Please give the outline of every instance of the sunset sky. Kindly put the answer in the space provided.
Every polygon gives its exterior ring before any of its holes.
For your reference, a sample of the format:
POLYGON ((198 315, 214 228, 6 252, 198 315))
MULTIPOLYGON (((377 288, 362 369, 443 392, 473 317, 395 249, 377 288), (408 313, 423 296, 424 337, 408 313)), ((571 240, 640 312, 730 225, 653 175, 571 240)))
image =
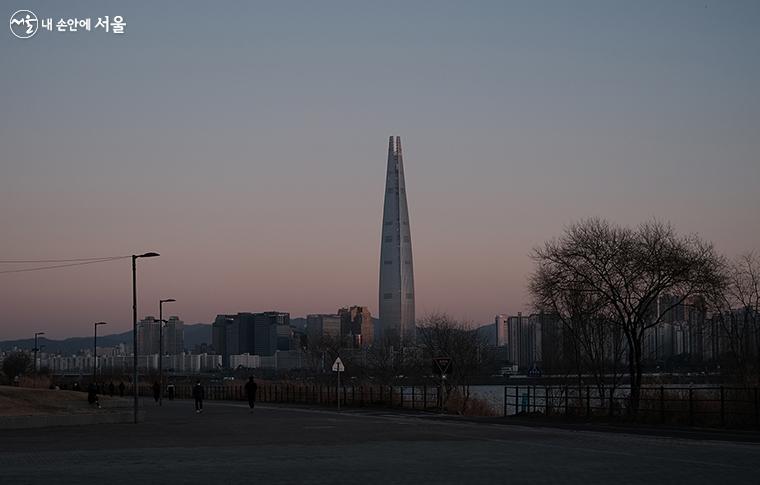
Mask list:
MULTIPOLYGON (((367 305, 376 316, 381 220, 388 135, 402 136, 414 258, 418 317, 437 310, 481 325, 497 314, 531 310, 525 279, 532 269, 531 248, 560 233, 567 224, 592 215, 631 225, 656 217, 672 222, 680 233, 698 233, 730 257, 760 246, 760 1, 542 2, 478 1, 320 2, 144 2, 145 7, 102 1, 43 2, 11 0, 2 4, 4 19, 20 8, 32 9, 40 18, 124 16, 127 33, 39 31, 32 39, 18 40, 6 29, 0 37, 2 112, 0 119, 0 260, 69 259, 159 251, 162 257, 139 262, 140 315, 157 314, 159 297, 179 300, 166 309, 189 323, 213 321, 215 314, 276 309, 295 316, 332 312, 344 305, 367 305)), ((94 265, 35 272, 0 274, 0 338, 26 338, 41 330, 50 338, 91 334, 93 321, 108 321, 108 333, 131 329, 131 276, 129 259, 94 265)), ((0 271, 36 266, 0 264, 0 271)))

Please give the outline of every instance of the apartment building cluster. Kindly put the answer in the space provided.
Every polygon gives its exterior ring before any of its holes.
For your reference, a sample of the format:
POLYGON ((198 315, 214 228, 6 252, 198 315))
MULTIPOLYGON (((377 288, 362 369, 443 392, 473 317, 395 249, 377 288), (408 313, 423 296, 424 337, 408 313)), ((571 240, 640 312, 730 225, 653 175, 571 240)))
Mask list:
POLYGON ((334 314, 311 314, 307 316, 305 326, 299 327, 291 325, 289 313, 273 311, 254 313, 218 314, 212 326, 212 349, 221 356, 223 366, 227 368, 270 368, 284 370, 302 367, 306 365, 305 351, 322 347, 326 345, 349 349, 357 349, 371 345, 374 340, 374 321, 368 308, 361 306, 342 307, 334 314))
MULTIPOLYGON (((746 335, 742 342, 744 355, 758 355, 760 351, 760 338, 754 338, 755 333, 760 335, 755 312, 747 309, 734 309, 727 315, 711 314, 705 311, 705 305, 698 298, 684 301, 671 296, 661 297, 651 312, 653 319, 660 319, 644 332, 642 343, 643 360, 648 369, 652 371, 676 368, 680 366, 717 364, 724 355, 735 351, 736 335, 746 335), (751 314, 755 320, 746 317, 751 314)), ((525 316, 519 312, 516 316, 496 315, 495 320, 497 345, 503 360, 518 367, 522 372, 535 367, 551 371, 569 368, 574 350, 573 337, 558 316, 545 313, 535 313, 525 316)), ((626 345, 621 334, 621 359, 626 359, 626 345)), ((614 351, 611 347, 607 352, 611 357, 614 351)))

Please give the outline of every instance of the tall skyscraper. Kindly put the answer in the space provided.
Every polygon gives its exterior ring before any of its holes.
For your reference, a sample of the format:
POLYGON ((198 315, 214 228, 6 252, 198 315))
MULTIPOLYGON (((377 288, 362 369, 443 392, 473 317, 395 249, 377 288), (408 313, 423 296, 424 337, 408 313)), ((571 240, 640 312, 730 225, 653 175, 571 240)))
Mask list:
POLYGON ((415 339, 415 303, 412 248, 400 137, 390 136, 389 143, 381 241, 380 271, 379 284, 379 316, 382 323, 383 338, 400 339, 402 343, 412 343, 415 339))

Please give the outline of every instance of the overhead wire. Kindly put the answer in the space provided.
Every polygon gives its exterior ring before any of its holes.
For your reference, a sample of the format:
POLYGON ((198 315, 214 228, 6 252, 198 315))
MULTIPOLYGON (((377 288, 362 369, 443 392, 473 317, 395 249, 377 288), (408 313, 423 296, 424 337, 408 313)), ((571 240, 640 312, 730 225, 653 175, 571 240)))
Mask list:
POLYGON ((61 264, 45 266, 41 266, 30 268, 24 268, 9 270, 4 270, 0 271, 0 274, 17 273, 37 271, 47 270, 92 264, 112 261, 129 258, 131 256, 119 256, 117 257, 113 257, 91 260, 72 262, 65 264, 61 264))
POLYGON ((107 260, 111 259, 124 258, 129 256, 110 256, 106 257, 77 258, 69 259, 49 259, 27 260, 0 260, 0 264, 10 264, 33 263, 59 263, 80 262, 100 260, 107 260))

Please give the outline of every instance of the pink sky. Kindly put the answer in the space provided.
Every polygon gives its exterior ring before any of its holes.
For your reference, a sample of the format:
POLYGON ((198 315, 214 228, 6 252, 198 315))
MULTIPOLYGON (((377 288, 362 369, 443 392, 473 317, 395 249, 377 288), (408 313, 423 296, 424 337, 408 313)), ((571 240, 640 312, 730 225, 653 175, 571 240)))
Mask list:
MULTIPOLYGON (((758 59, 760 8, 755 3, 702 6, 689 4, 553 6, 496 2, 474 9, 459 1, 435 12, 404 2, 401 18, 383 4, 353 8, 321 3, 290 10, 286 5, 246 6, 222 24, 208 25, 214 7, 126 6, 122 11, 129 25, 125 36, 42 34, 26 41, 5 36, 0 41, 1 58, 15 60, 0 79, 4 103, 0 126, 0 259, 51 259, 120 255, 156 250, 162 257, 140 262, 140 315, 156 314, 159 298, 177 298, 169 309, 189 323, 210 322, 217 313, 277 309, 295 316, 334 311, 342 305, 367 305, 376 314, 381 220, 388 135, 403 137, 415 270, 418 317, 439 310, 476 323, 491 322, 495 314, 530 310, 526 284, 532 247, 560 234, 566 224, 593 215, 632 225, 656 216, 672 222, 680 232, 697 232, 729 256, 760 247, 760 136, 760 66, 758 59)), ((44 330, 49 338, 91 334, 92 322, 106 320, 112 333, 131 329, 131 274, 128 260, 52 271, 0 275, 0 338, 23 338, 44 330)), ((31 3, 42 17, 89 15, 96 4, 31 3)))

